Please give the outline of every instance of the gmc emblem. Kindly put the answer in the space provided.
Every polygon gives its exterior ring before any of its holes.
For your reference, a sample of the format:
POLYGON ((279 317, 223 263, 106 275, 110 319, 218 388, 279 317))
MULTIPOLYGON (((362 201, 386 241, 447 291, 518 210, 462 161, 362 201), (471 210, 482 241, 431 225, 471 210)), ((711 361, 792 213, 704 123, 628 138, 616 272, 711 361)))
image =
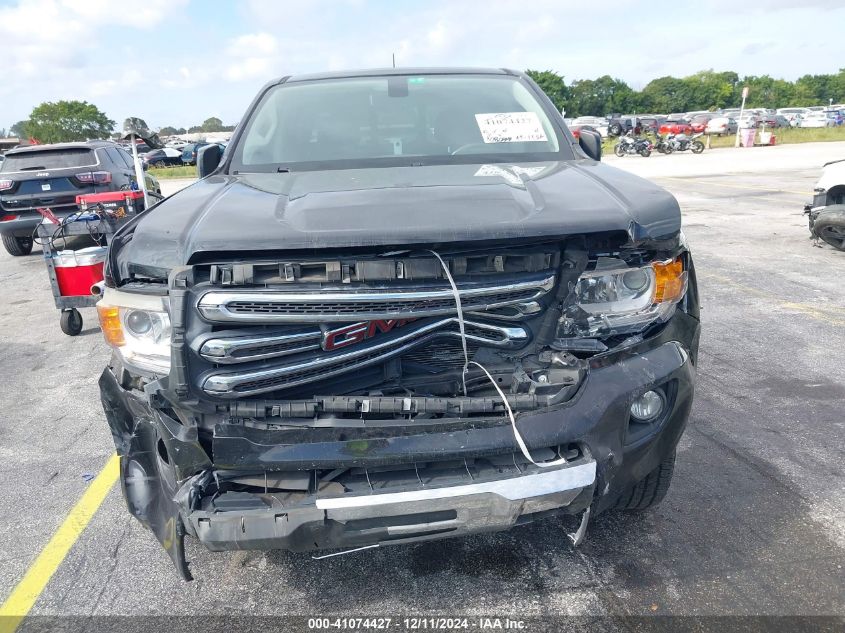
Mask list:
POLYGON ((409 318, 407 319, 399 319, 377 320, 352 324, 338 329, 324 332, 321 344, 323 350, 330 351, 362 342, 373 337, 378 333, 389 333, 393 328, 403 326, 416 319, 409 318))

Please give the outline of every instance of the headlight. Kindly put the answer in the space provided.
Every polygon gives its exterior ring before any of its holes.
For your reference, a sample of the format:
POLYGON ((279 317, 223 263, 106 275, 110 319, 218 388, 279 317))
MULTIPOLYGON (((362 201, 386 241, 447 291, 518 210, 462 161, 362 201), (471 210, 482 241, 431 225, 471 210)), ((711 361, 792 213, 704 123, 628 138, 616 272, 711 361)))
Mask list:
POLYGON ((106 342, 120 353, 127 365, 159 374, 168 374, 170 369, 170 355, 171 327, 169 315, 163 308, 161 298, 126 293, 107 288, 103 298, 97 305, 100 323, 106 342))
POLYGON ((558 338, 589 337, 603 337, 640 332, 653 323, 667 320, 673 314, 677 304, 686 293, 687 275, 683 268, 683 260, 679 257, 670 261, 655 262, 648 266, 632 268, 614 265, 583 273, 575 288, 576 303, 565 310, 558 327, 558 338))

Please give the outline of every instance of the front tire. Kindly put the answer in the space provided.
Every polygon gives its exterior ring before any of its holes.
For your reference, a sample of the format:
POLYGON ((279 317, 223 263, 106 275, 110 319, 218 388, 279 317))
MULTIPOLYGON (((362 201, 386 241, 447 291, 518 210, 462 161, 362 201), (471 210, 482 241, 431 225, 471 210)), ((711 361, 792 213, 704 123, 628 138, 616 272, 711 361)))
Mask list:
POLYGON ((614 147, 614 152, 616 156, 620 157, 620 158, 625 156, 625 151, 622 146, 621 143, 617 143, 614 147))
POLYGON ((700 154, 704 151, 705 147, 703 143, 699 141, 694 141, 691 145, 691 149, 692 153, 696 154, 700 154))
POLYGON ((617 510, 636 512, 643 511, 659 504, 665 497, 668 492, 673 476, 676 456, 674 450, 671 455, 645 477, 627 490, 621 495, 612 509, 617 510))
POLYGON ((9 254, 13 256, 25 256, 31 254, 33 247, 33 241, 32 237, 17 237, 3 234, 2 237, 2 242, 4 247, 9 254))
POLYGON ((836 205, 820 212, 813 222, 812 229, 814 234, 831 246, 841 251, 845 251, 845 205, 836 205))

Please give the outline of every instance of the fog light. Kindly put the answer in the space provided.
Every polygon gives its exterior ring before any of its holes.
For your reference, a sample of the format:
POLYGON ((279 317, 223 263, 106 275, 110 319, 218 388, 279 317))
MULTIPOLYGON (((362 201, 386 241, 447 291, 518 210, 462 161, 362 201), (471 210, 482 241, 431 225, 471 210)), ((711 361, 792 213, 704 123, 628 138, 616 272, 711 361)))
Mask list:
POLYGON ((631 415, 636 421, 643 422, 651 421, 657 418, 663 411, 665 403, 665 398, 662 393, 658 391, 650 390, 642 395, 633 402, 630 409, 631 415))

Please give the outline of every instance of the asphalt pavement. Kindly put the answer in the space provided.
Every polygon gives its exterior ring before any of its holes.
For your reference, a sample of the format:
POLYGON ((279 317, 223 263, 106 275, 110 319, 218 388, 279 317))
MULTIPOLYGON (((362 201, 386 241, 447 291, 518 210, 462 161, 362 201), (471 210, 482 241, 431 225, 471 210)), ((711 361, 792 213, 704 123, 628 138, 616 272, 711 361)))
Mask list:
MULTIPOLYGON (((674 482, 666 500, 657 509, 641 515, 608 514, 591 523, 586 542, 576 550, 567 543, 563 519, 550 519, 500 534, 370 550, 315 562, 309 555, 281 552, 209 553, 189 539, 187 547, 195 582, 183 583, 155 539, 128 514, 116 485, 35 602, 31 613, 61 615, 383 614, 656 615, 845 615, 845 473, 843 469, 845 381, 842 352, 845 347, 845 253, 811 243, 802 209, 829 154, 845 158, 845 143, 823 145, 816 153, 778 148, 777 160, 744 158, 741 167, 731 167, 734 156, 723 150, 722 158, 687 156, 609 159, 615 166, 643 171, 678 197, 684 212, 684 230, 694 254, 700 282, 703 328, 696 397, 690 424, 680 444, 674 482)), ((99 402, 96 380, 108 356, 92 309, 84 309, 84 333, 75 339, 62 334, 40 255, 14 259, 3 252, 0 258, 0 472, 4 483, 0 501, 0 597, 7 597, 115 449, 99 402)), ((179 185, 165 182, 166 194, 179 185)))

